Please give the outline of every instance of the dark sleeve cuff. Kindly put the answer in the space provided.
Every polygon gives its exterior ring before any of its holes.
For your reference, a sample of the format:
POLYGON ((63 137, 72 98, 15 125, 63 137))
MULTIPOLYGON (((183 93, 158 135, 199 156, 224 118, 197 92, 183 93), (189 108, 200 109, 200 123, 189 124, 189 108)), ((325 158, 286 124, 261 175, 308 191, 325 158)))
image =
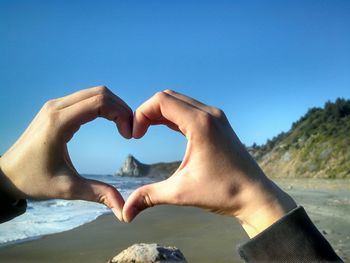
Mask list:
POLYGON ((14 201, 10 199, 9 199, 0 193, 0 223, 3 223, 12 219, 22 214, 26 211, 27 205, 27 203, 25 199, 14 201))
POLYGON ((314 225, 306 213, 303 207, 297 207, 291 211, 285 216, 261 233, 242 245, 238 246, 238 251, 241 257, 247 262, 343 262, 335 253, 331 246, 314 225))

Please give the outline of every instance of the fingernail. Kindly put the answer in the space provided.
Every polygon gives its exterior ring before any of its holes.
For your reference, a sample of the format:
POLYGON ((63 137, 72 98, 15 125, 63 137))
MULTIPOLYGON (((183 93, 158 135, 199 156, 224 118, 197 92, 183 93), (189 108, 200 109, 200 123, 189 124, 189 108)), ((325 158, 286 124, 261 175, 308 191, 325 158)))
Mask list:
POLYGON ((112 211, 117 218, 122 222, 123 222, 123 218, 121 212, 121 211, 116 208, 111 208, 112 211))

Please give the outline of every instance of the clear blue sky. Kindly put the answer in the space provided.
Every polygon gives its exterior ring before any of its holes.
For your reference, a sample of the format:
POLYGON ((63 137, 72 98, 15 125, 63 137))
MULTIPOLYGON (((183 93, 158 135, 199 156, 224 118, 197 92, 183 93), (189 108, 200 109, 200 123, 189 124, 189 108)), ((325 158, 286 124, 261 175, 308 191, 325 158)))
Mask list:
MULTIPOLYGON (((158 90, 171 88, 223 109, 237 133, 245 144, 261 143, 287 129, 312 106, 322 106, 325 101, 341 97, 350 98, 350 1, 333 0, 250 1, 162 1, 103 1, 93 0, 58 1, 0 0, 0 153, 4 153, 23 131, 46 100, 66 95, 79 89, 100 84, 106 85, 123 99, 134 109, 158 90)), ((168 161, 182 158, 186 143, 183 137, 163 127, 153 127, 143 140, 126 141, 117 133, 114 125, 104 120, 98 120, 81 128, 69 145, 72 158, 78 170, 83 173, 114 173, 129 152, 145 162, 168 161)))

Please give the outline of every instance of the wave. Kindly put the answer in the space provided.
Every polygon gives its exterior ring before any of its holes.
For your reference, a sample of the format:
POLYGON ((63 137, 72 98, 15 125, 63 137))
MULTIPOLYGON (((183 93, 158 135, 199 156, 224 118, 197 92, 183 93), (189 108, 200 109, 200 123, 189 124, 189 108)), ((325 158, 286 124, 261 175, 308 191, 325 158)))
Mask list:
MULTIPOLYGON (((103 214, 110 213, 110 210, 103 205, 96 203, 84 201, 59 200, 54 199, 45 201, 28 201, 28 207, 26 213, 10 221, 0 225, 0 246, 21 242, 38 238, 44 235, 67 231, 92 221, 103 214)), ((125 199, 129 196, 132 191, 138 187, 145 184, 152 183, 152 180, 148 178, 126 178, 104 175, 89 175, 85 177, 106 182, 116 187, 125 199)))

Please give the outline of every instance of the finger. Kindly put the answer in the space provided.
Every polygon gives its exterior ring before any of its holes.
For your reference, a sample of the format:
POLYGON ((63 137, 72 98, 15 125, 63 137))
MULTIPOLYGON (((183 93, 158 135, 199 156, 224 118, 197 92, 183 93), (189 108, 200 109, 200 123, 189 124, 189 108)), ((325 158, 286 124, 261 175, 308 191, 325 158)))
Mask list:
POLYGON ((174 130, 178 132, 181 132, 176 124, 164 118, 161 118, 157 120, 153 120, 149 119, 148 118, 146 115, 140 116, 140 114, 143 114, 139 111, 136 111, 134 115, 133 122, 133 126, 134 128, 135 125, 136 129, 133 128, 133 135, 134 138, 138 138, 142 137, 145 133, 147 129, 150 125, 165 125, 174 130), (140 128, 138 127, 143 127, 144 131, 142 133, 143 134, 136 137, 135 134, 141 133, 136 130, 140 128))
POLYGON ((72 199, 83 200, 95 202, 100 203, 105 205, 112 210, 116 217, 123 222, 122 211, 124 204, 124 200, 119 191, 112 186, 102 182, 94 180, 84 178, 80 177, 79 182, 74 189, 76 190, 72 193, 72 199))
POLYGON ((164 92, 168 94, 177 98, 178 99, 188 103, 188 104, 192 105, 197 108, 207 112, 215 116, 218 110, 218 109, 207 105, 197 100, 182 94, 172 90, 167 89, 169 90, 164 90, 164 92))
POLYGON ((132 112, 130 108, 126 108, 122 105, 115 98, 108 95, 100 95, 100 94, 74 104, 61 110, 60 112, 61 130, 69 133, 65 135, 69 140, 73 135, 79 128, 83 124, 93 120, 98 117, 103 117, 107 119, 115 122, 120 133, 126 138, 131 138, 132 130, 132 122, 133 116, 132 112))
POLYGON ((175 192, 172 189, 171 185, 168 180, 160 182, 143 186, 134 191, 129 197, 126 202, 123 209, 123 220, 127 222, 131 222, 140 212, 150 207, 162 204, 176 204, 175 192))
POLYGON ((55 100, 56 105, 57 109, 62 109, 84 100, 97 95, 106 95, 113 96, 117 102, 127 108, 129 108, 129 106, 121 99, 109 90, 107 87, 103 86, 96 86, 94 87, 93 87, 78 91, 74 93, 61 98, 55 100))
POLYGON ((63 97, 59 98, 55 100, 57 108, 58 109, 62 109, 66 107, 68 107, 78 102, 89 98, 93 96, 97 95, 97 93, 102 92, 105 87, 103 86, 97 86, 93 87, 81 90, 78 91, 63 97))
POLYGON ((164 124, 179 130, 186 135, 188 128, 201 110, 191 105, 186 102, 179 99, 164 92, 159 92, 147 101, 140 106, 136 111, 134 115, 133 130, 133 137, 138 138, 142 137, 146 132, 150 125, 159 124, 164 124))

